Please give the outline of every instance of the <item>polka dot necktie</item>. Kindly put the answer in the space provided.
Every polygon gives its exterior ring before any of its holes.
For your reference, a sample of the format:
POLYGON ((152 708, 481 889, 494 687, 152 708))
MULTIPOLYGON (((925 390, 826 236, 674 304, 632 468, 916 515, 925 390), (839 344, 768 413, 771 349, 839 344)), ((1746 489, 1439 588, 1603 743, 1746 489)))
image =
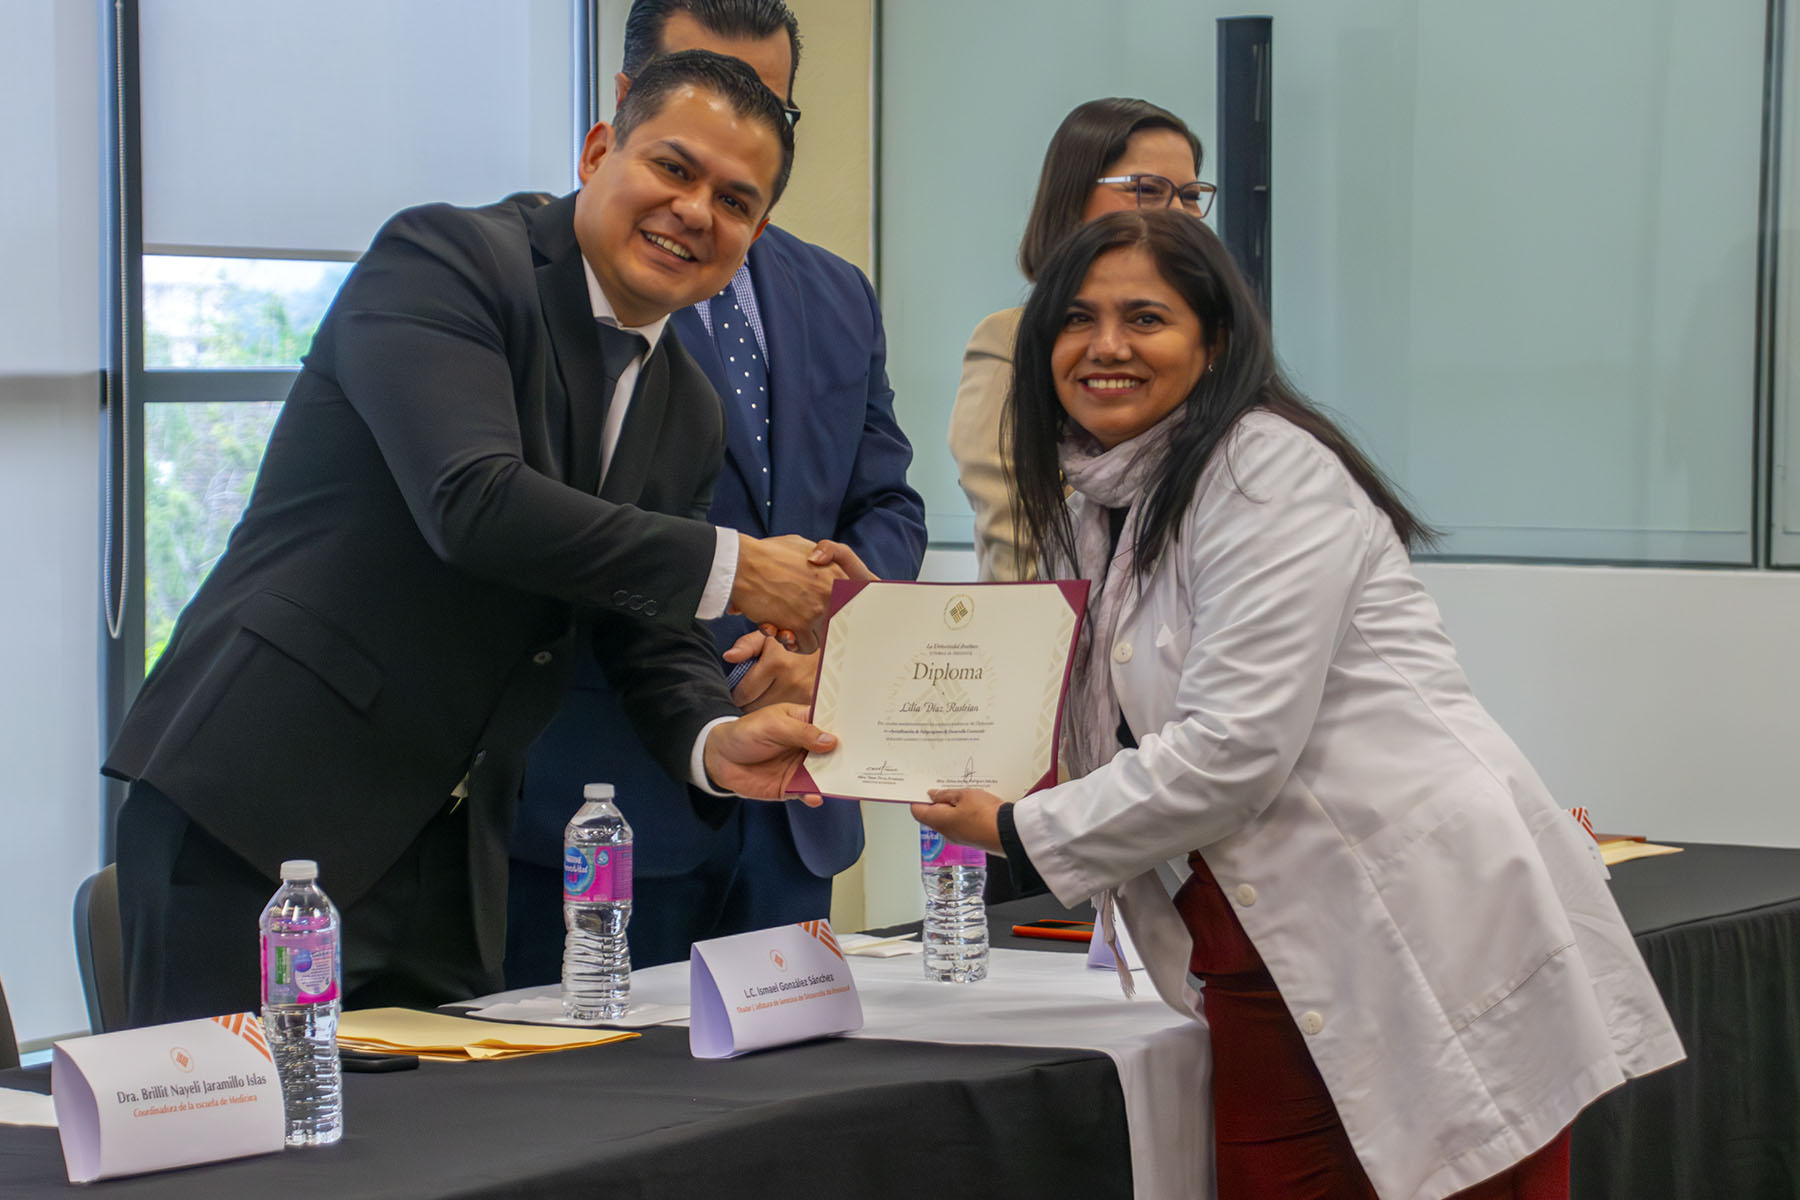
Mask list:
POLYGON ((726 404, 734 404, 745 429, 749 432, 756 457, 755 467, 762 473, 765 496, 769 494, 770 438, 768 375, 755 335, 736 300, 733 288, 728 284, 709 304, 713 335, 724 367, 728 394, 722 398, 726 404))

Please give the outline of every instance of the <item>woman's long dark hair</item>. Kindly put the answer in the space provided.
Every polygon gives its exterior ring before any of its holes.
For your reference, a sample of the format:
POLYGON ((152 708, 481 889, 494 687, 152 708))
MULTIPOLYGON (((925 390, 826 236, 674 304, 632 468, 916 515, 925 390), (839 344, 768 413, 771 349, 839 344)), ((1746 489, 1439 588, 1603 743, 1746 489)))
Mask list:
POLYGON ((1165 129, 1185 138, 1192 150, 1196 174, 1201 168, 1204 152, 1200 141, 1183 121, 1172 112, 1142 99, 1111 97, 1087 101, 1067 113, 1047 147, 1035 196, 1018 252, 1020 268, 1028 281, 1035 281, 1039 269, 1065 237, 1083 223, 1086 205, 1099 177, 1126 153, 1131 136, 1143 131, 1165 129))
POLYGON ((1276 364, 1268 327, 1251 292, 1222 243, 1201 220, 1173 210, 1110 213, 1076 230, 1045 262, 1023 312, 1014 350, 1014 379, 1004 434, 1012 451, 1015 521, 1048 561, 1076 562, 1074 533, 1065 503, 1057 447, 1072 425, 1059 399, 1049 356, 1071 305, 1095 260, 1107 253, 1139 246, 1151 256, 1163 278, 1194 311, 1215 358, 1186 399, 1160 470, 1144 481, 1147 492, 1133 545, 1136 579, 1145 578, 1174 537, 1206 465, 1237 419, 1253 409, 1266 409, 1304 430, 1333 452, 1377 507, 1388 515, 1401 541, 1409 547, 1429 543, 1437 535, 1404 505, 1389 482, 1342 431, 1287 382, 1276 364))

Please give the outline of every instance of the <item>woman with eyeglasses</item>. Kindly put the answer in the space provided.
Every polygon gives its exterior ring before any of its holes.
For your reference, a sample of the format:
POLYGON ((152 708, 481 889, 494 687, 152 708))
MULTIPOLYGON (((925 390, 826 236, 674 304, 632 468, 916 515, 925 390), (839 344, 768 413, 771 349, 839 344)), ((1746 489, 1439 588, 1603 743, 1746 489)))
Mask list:
POLYGON ((1069 781, 1006 804, 985 790, 936 790, 914 815, 956 842, 1004 853, 1018 884, 1038 873, 1065 905, 1096 898, 1103 937, 1121 914, 1161 996, 1210 1025, 1218 1196, 1223 1200, 1565 1199, 1568 1194, 1567 1127, 1602 1092, 1682 1058, 1680 1041, 1609 891, 1593 840, 1551 797, 1529 763, 1473 696, 1433 603, 1412 571, 1407 547, 1431 535, 1366 456, 1281 376, 1260 309, 1218 238, 1202 223, 1165 211, 1126 211, 1087 223, 1042 262, 1018 329, 1010 435, 1024 542, 1040 547, 1045 576, 1090 581, 1088 620, 1063 712, 1069 781), (1171 898, 1154 867, 1184 858, 1192 874, 1171 898))
MULTIPOLYGON (((1211 206, 1214 186, 1197 180, 1203 157, 1202 144, 1179 117, 1142 99, 1108 98, 1085 102, 1067 115, 1049 143, 1017 261, 1029 282, 1057 244, 1084 223, 1108 212, 1138 208, 1176 208, 1194 217, 1205 217, 1211 206)), ((1005 397, 1012 381, 1011 355, 1021 309, 1011 308, 990 315, 977 326, 964 353, 963 371, 949 425, 948 442, 959 469, 959 481, 975 513, 975 542, 982 580, 1033 578, 1033 554, 1020 544, 1014 521, 1001 428, 1005 397)))

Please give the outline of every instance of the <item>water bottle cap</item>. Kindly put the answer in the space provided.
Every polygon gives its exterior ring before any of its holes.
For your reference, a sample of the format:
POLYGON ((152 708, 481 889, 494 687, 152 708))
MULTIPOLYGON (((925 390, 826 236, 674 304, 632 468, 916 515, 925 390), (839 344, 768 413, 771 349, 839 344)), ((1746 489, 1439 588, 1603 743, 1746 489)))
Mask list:
POLYGON ((318 867, 315 860, 288 860, 281 863, 280 874, 282 881, 296 881, 315 880, 318 875, 318 867))
POLYGON ((589 783, 584 786, 583 795, 585 801, 611 801, 614 797, 614 786, 609 783, 589 783))

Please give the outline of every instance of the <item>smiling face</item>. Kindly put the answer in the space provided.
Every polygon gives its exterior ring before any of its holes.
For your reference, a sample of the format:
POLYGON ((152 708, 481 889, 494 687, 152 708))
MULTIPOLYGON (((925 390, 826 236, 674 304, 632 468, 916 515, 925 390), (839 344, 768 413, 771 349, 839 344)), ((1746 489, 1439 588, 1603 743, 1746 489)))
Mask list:
MULTIPOLYGON (((1101 175, 1109 177, 1137 174, 1155 174, 1168 178, 1177 188, 1198 180, 1194 152, 1187 138, 1170 128, 1142 129, 1129 137, 1124 153, 1105 168, 1101 175)), ((1135 190, 1128 184, 1096 184, 1090 193, 1083 214, 1083 221, 1089 221, 1110 212, 1132 209, 1138 206, 1135 190)))
POLYGON ((1067 416, 1109 449, 1146 431, 1187 400, 1211 358, 1201 320, 1160 274, 1151 255, 1142 246, 1130 246, 1097 257, 1067 309, 1049 356, 1058 397, 1067 416))
POLYGON ((577 198, 574 225, 579 245, 622 325, 641 326, 720 291, 742 263, 748 248, 764 226, 782 162, 782 148, 774 132, 755 119, 737 114, 730 103, 712 91, 689 84, 678 87, 620 143, 610 125, 598 124, 589 133, 578 164, 582 188, 577 198))

